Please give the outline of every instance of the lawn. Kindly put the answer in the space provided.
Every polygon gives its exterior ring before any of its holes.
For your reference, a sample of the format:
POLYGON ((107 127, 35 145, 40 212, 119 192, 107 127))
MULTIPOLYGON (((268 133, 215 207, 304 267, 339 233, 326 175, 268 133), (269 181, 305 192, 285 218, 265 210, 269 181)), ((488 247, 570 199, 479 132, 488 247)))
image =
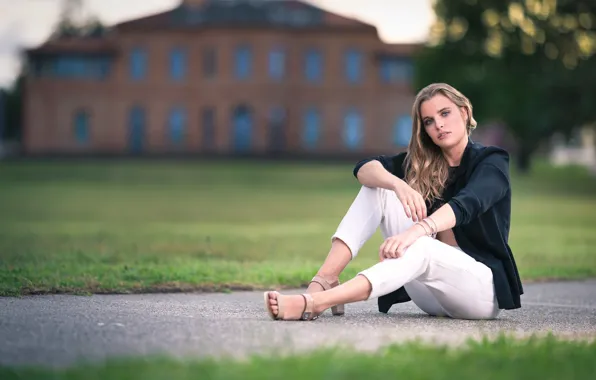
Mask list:
POLYGON ((111 379, 141 379, 145 380, 170 378, 175 380, 194 379, 226 380, 231 379, 324 379, 328 380, 341 379, 458 379, 465 380, 538 379, 542 380, 577 379, 592 379, 596 369, 596 343, 559 341, 551 337, 518 341, 508 338, 501 338, 495 342, 488 341, 470 342, 467 346, 456 349, 412 343, 389 347, 378 352, 367 354, 344 350, 320 350, 306 354, 287 357, 253 357, 243 361, 236 360, 228 361, 189 359, 178 360, 173 358, 156 357, 112 359, 104 363, 86 365, 82 364, 64 369, 34 368, 0 368, 0 378, 7 380, 25 379, 111 379))
MULTIPOLYGON (((359 189, 350 164, 332 164, 182 161, 90 160, 86 161, 18 162, 0 162, 0 296, 53 292, 115 292, 179 290, 217 290, 301 286, 310 280, 327 254, 332 234, 359 189)), ((524 280, 596 277, 596 233, 596 180, 579 168, 555 169, 539 162, 530 178, 513 174, 514 207, 510 242, 524 280)), ((343 276, 344 280, 377 261, 377 249, 382 240, 379 232, 364 247, 358 258, 349 265, 343 276)))

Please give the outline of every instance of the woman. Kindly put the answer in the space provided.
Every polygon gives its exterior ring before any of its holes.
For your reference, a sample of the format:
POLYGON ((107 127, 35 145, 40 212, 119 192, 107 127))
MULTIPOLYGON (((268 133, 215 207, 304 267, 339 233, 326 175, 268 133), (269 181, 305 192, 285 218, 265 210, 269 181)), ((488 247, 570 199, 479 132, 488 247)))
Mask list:
POLYGON ((363 160, 356 165, 354 173, 362 188, 333 235, 331 251, 304 295, 285 295, 271 291, 264 294, 266 308, 271 318, 286 320, 312 320, 329 307, 335 316, 343 314, 343 304, 377 298, 380 312, 387 312, 393 304, 411 300, 428 315, 467 319, 492 319, 497 317, 501 309, 515 309, 521 307, 520 296, 523 292, 517 269, 508 241, 510 223, 511 191, 509 176, 509 157, 506 151, 496 147, 485 147, 472 141, 469 136, 476 126, 470 101, 461 93, 447 84, 437 83, 420 90, 413 105, 413 133, 407 151, 392 157, 380 156, 363 160), (363 271, 346 283, 339 285, 339 274, 358 253, 362 246, 375 232, 379 226, 385 239, 379 249, 379 263, 363 271))

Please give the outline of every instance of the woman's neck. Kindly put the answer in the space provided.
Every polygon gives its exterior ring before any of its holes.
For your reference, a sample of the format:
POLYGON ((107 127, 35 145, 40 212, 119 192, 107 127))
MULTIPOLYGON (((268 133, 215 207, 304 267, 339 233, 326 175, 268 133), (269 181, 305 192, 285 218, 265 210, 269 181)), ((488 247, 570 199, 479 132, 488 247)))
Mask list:
POLYGON ((461 142, 447 150, 443 150, 443 154, 448 163, 450 167, 454 167, 459 166, 464 152, 466 147, 468 143, 468 137, 466 136, 461 142))

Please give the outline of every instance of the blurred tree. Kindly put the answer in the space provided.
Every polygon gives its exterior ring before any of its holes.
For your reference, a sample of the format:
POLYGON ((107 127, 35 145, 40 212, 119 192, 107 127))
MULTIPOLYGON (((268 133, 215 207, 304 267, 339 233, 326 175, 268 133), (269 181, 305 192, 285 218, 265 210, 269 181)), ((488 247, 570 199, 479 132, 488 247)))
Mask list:
POLYGON ((431 82, 448 82, 471 98, 478 120, 502 121, 509 129, 518 144, 517 161, 520 171, 529 171, 531 155, 543 140, 556 132, 568 133, 574 128, 596 120, 596 50, 596 0, 527 0, 523 1, 499 0, 436 0, 434 5, 437 19, 431 30, 430 41, 416 58, 416 87, 420 88, 431 82))
POLYGON ((16 140, 20 139, 22 112, 22 97, 24 76, 21 70, 21 72, 13 83, 12 86, 4 91, 4 112, 5 126, 1 137, 0 135, 0 140, 16 140))
MULTIPOLYGON (((49 38, 50 42, 61 38, 76 37, 88 37, 90 38, 103 36, 107 32, 107 28, 103 25, 97 17, 93 15, 84 16, 82 0, 64 0, 59 19, 49 38)), ((21 63, 21 67, 12 86, 4 91, 5 97, 5 123, 6 127, 1 138, 6 139, 18 139, 21 137, 22 121, 22 100, 23 86, 26 73, 26 64, 21 63)))
POLYGON ((62 7, 58 21, 53 31, 50 36, 50 40, 54 40, 62 38, 73 37, 98 37, 103 35, 107 29, 95 15, 86 15, 84 9, 82 0, 63 0, 62 7))

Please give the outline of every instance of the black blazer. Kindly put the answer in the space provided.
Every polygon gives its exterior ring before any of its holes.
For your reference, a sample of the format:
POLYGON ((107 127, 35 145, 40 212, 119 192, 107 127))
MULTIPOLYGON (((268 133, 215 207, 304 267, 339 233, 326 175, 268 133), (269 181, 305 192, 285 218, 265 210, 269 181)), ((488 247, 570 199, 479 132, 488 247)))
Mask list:
MULTIPOLYGON (((521 307, 520 296, 524 293, 516 264, 511 250, 508 244, 511 210, 511 190, 509 172, 509 154, 503 149, 492 146, 486 147, 469 139, 459 166, 455 170, 452 179, 443 192, 443 201, 451 206, 456 218, 456 224, 453 230, 456 241, 461 249, 476 260, 491 268, 499 309, 515 309, 521 307)), ((405 177, 404 159, 407 153, 403 152, 394 156, 377 156, 364 159, 357 163, 353 171, 355 177, 363 165, 372 160, 377 160, 391 173, 401 179, 405 177)), ((381 312, 387 313, 392 305, 412 300, 403 287, 391 293, 378 298, 378 305, 381 312)), ((429 210, 438 208, 437 201, 426 205, 429 210)))

